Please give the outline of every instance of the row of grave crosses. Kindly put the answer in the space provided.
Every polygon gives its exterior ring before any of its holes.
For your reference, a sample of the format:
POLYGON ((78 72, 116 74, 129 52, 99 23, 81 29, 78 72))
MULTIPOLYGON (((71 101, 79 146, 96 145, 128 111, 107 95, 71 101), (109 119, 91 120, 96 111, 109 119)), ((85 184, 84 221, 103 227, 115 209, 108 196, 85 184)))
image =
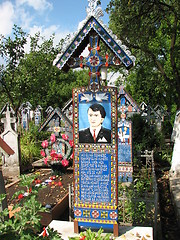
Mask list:
MULTIPOLYGON (((21 124, 23 129, 28 130, 29 126, 29 122, 34 120, 36 126, 40 125, 41 121, 42 112, 42 108, 39 104, 33 112, 32 107, 32 105, 28 102, 26 102, 21 105, 19 109, 20 115, 20 124, 21 124)), ((1 114, 2 116, 7 114, 7 110, 8 108, 10 113, 13 117, 15 116, 15 112, 14 111, 8 102, 2 109, 0 112, 0 116, 1 114)), ((19 125, 19 121, 15 120, 12 122, 12 126, 15 131, 17 131, 17 126, 19 125)))
MULTIPOLYGON (((142 102, 139 107, 132 106, 133 105, 129 104, 129 101, 127 100, 132 98, 130 96, 126 94, 126 98, 124 97, 121 98, 118 103, 118 111, 120 114, 121 121, 125 121, 127 116, 125 115, 131 115, 130 113, 134 112, 138 112, 146 121, 152 125, 156 124, 159 130, 160 128, 161 130, 161 124, 164 120, 165 118, 169 116, 168 112, 161 106, 157 105, 154 109, 149 105, 145 104, 147 103, 142 102), (126 100, 127 96, 129 96, 128 99, 127 98, 126 100)), ((32 109, 32 105, 28 102, 22 104, 19 110, 20 110, 21 114, 21 124, 23 128, 27 130, 29 126, 29 122, 33 120, 33 118, 36 126, 41 125, 42 121, 42 108, 39 104, 34 111, 32 109)), ((72 99, 70 99, 65 105, 62 109, 62 111, 71 122, 72 122, 72 99)), ((7 103, 2 109, 0 113, 2 115, 6 114, 6 111, 8 105, 9 107, 10 113, 13 117, 15 115, 14 111, 11 106, 7 103)), ((45 111, 47 116, 52 112, 54 111, 54 107, 50 106, 45 111)), ((13 121, 12 124, 14 130, 17 131, 17 121, 13 121)), ((119 89, 119 95, 122 95, 123 90, 124 92, 122 85, 119 89)))

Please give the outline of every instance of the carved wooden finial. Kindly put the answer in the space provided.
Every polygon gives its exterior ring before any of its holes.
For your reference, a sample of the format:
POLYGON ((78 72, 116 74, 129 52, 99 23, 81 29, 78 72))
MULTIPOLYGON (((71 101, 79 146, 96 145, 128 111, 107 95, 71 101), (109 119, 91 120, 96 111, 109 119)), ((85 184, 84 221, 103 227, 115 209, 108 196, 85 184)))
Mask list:
POLYGON ((98 5, 98 0, 88 0, 89 4, 88 2, 88 7, 86 9, 87 14, 88 18, 90 16, 95 16, 97 18, 104 16, 102 9, 99 5, 98 7, 99 3, 98 5))

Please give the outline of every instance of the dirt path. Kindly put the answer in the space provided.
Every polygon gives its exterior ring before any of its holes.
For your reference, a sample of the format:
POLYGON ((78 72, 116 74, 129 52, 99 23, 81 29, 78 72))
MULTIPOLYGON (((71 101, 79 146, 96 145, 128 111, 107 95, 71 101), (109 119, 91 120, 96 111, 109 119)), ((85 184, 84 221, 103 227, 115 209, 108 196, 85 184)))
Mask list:
POLYGON ((157 169, 156 170, 157 182, 159 191, 160 211, 161 216, 162 234, 162 240, 176 240, 180 239, 180 230, 178 227, 178 225, 172 200, 171 198, 169 182, 169 170, 167 170, 167 168, 164 170, 159 168, 157 169))

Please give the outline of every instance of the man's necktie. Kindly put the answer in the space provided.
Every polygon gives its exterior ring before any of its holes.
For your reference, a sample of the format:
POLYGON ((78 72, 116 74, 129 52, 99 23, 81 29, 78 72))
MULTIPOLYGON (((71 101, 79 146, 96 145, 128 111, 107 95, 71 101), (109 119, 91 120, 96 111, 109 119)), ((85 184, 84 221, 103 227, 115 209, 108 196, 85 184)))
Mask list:
POLYGON ((93 134, 94 142, 96 142, 96 136, 95 131, 97 130, 93 130, 94 133, 93 134))

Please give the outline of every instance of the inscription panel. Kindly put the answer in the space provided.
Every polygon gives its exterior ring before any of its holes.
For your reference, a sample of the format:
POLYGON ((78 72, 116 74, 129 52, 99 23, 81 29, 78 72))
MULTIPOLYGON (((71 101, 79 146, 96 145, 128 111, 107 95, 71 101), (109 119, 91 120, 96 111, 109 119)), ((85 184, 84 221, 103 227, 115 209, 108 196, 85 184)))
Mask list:
POLYGON ((118 148, 118 159, 119 163, 131 163, 131 147, 130 145, 126 145, 119 143, 118 148))
POLYGON ((107 203, 111 201, 111 167, 111 155, 109 154, 105 154, 91 153, 81 152, 79 155, 79 167, 80 175, 79 173, 80 179, 80 200, 83 202, 93 203, 95 202, 99 203, 103 202, 107 203))

